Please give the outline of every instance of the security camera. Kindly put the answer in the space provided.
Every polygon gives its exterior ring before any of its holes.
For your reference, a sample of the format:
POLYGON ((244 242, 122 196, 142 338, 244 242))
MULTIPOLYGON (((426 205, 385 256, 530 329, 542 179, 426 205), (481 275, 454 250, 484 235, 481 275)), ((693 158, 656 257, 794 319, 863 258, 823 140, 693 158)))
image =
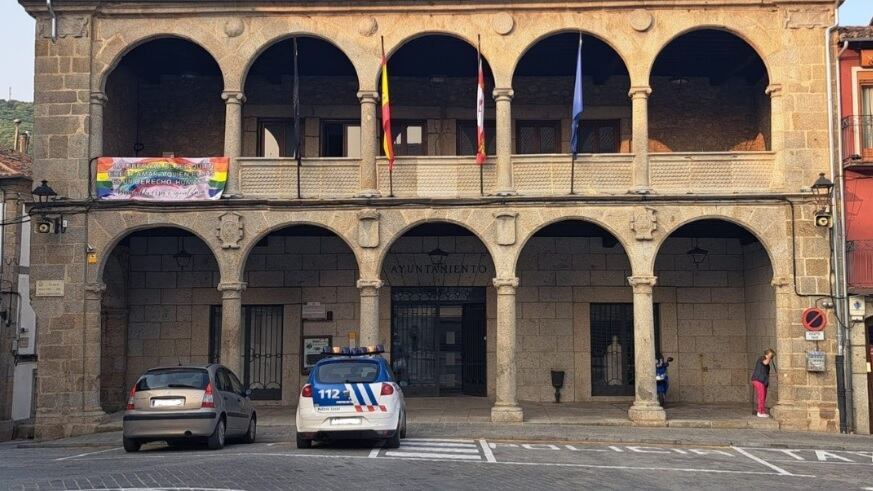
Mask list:
POLYGON ((815 217, 815 225, 818 227, 828 227, 828 228, 832 227, 833 223, 832 215, 828 212, 821 210, 823 211, 816 212, 815 217))

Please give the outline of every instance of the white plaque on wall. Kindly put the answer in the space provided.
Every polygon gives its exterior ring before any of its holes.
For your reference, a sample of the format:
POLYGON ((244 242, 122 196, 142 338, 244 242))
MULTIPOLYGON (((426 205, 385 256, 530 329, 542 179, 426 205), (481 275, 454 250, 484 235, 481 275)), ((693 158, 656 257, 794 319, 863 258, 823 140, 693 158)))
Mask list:
POLYGON ((63 280, 38 280, 36 283, 36 291, 35 295, 38 297, 64 297, 64 288, 65 284, 63 280))
POLYGON ((307 320, 323 320, 327 318, 326 312, 326 308, 322 303, 318 302, 306 302, 302 308, 302 319, 307 320))

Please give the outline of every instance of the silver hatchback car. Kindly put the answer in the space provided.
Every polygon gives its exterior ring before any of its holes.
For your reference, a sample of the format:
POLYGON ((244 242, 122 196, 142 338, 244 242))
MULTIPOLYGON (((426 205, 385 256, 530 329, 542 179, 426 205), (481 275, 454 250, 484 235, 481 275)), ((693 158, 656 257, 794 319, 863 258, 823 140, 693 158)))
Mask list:
POLYGON ((145 372, 132 387, 123 419, 123 448, 129 452, 137 452, 143 443, 154 441, 166 441, 170 446, 196 439, 205 439, 210 449, 222 449, 227 438, 239 437, 246 443, 254 443, 256 436, 257 415, 249 399, 250 391, 244 389, 236 375, 223 365, 210 364, 154 368, 145 372))

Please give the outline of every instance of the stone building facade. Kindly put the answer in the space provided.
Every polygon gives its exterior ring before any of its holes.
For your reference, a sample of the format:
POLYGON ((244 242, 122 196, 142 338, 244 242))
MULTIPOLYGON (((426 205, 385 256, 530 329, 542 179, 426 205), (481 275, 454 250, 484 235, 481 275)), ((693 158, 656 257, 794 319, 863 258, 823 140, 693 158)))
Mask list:
POLYGON ((672 356, 670 402, 752 404, 748 378, 757 355, 769 346, 779 353, 779 375, 771 390, 772 413, 783 429, 838 430, 834 331, 818 344, 804 340, 799 313, 830 293, 829 231, 815 226, 812 181, 828 168, 825 31, 833 22, 833 3, 810 0, 759 2, 585 2, 391 2, 351 7, 343 2, 66 2, 55 6, 56 33, 44 3, 20 0, 37 21, 34 174, 67 198, 42 209, 66 219, 64 233, 34 235, 31 258, 39 337, 37 434, 47 438, 90 430, 106 413, 121 409, 129 386, 143 369, 159 364, 220 361, 240 374, 266 404, 294 404, 305 369, 306 339, 330 335, 332 344, 384 344, 401 381, 412 395, 468 394, 493 400, 492 421, 523 421, 521 402, 551 400, 550 371, 565 371, 564 400, 628 402, 630 420, 639 425, 664 425, 667 415, 658 402, 654 377, 656 355, 672 356), (100 202, 92 198, 94 156, 229 156, 232 162, 224 198, 206 202, 100 202), (379 152, 379 80, 382 43, 388 60, 398 159, 392 176, 379 152), (469 148, 470 122, 475 120, 475 64, 478 45, 486 67, 488 158, 480 173, 469 148), (578 40, 582 40, 585 105, 581 151, 571 172, 569 115, 578 40), (292 42, 298 45, 302 131, 302 166, 291 153, 292 42), (825 372, 807 372, 807 352, 817 348, 829 357, 825 372), (39 295, 39 281, 63 282, 63 296, 39 295))

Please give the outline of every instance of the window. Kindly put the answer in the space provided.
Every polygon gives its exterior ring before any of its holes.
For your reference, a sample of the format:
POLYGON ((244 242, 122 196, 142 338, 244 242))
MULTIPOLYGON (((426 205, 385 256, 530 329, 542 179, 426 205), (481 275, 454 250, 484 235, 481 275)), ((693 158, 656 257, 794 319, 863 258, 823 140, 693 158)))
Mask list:
MULTIPOLYGON (((457 155, 476 155, 477 151, 477 126, 476 121, 464 120, 457 121, 456 149, 457 155)), ((494 120, 485 120, 485 127, 486 155, 494 155, 496 152, 496 141, 495 134, 496 128, 494 120)))
POLYGON ((321 132, 321 157, 344 157, 359 158, 361 154, 361 134, 359 121, 326 121, 322 123, 321 132))
POLYGON ((243 395, 244 393, 241 382, 239 380, 231 371, 227 370, 226 373, 230 383, 233 392, 238 394, 243 395))
MULTIPOLYGON (((277 158, 282 157, 296 157, 295 150, 295 138, 294 123, 293 119, 262 119, 258 121, 258 156, 263 157, 277 158)), ((301 118, 301 135, 303 130, 303 121, 301 118)))
MULTIPOLYGON (((392 132, 394 139, 394 151, 396 156, 417 156, 426 155, 426 125, 424 121, 418 121, 392 120, 392 132)), ((384 148, 382 148, 382 155, 384 155, 384 148)))
POLYGON ((230 392, 232 391, 232 386, 226 370, 224 369, 218 369, 216 372, 216 378, 217 390, 221 391, 230 392))
POLYGON ((315 379, 318 383, 325 384, 368 383, 376 382, 379 372, 379 364, 374 362, 364 361, 350 361, 346 362, 327 363, 317 367, 315 379))
POLYGON ((581 146, 580 153, 618 153, 620 146, 620 120, 583 120, 577 130, 580 135, 581 146))
POLYGON ((171 388, 190 388, 202 390, 205 389, 209 382, 208 371, 201 369, 182 368, 178 369, 166 369, 152 370, 147 372, 137 381, 136 388, 137 391, 144 391, 171 388))
POLYGON ((540 121, 517 121, 516 144, 517 154, 546 154, 559 153, 559 146, 560 122, 553 120, 544 120, 540 121))
POLYGON ((859 120, 860 128, 861 152, 862 158, 866 161, 873 160, 873 84, 865 85, 860 86, 861 95, 860 122, 859 120))

